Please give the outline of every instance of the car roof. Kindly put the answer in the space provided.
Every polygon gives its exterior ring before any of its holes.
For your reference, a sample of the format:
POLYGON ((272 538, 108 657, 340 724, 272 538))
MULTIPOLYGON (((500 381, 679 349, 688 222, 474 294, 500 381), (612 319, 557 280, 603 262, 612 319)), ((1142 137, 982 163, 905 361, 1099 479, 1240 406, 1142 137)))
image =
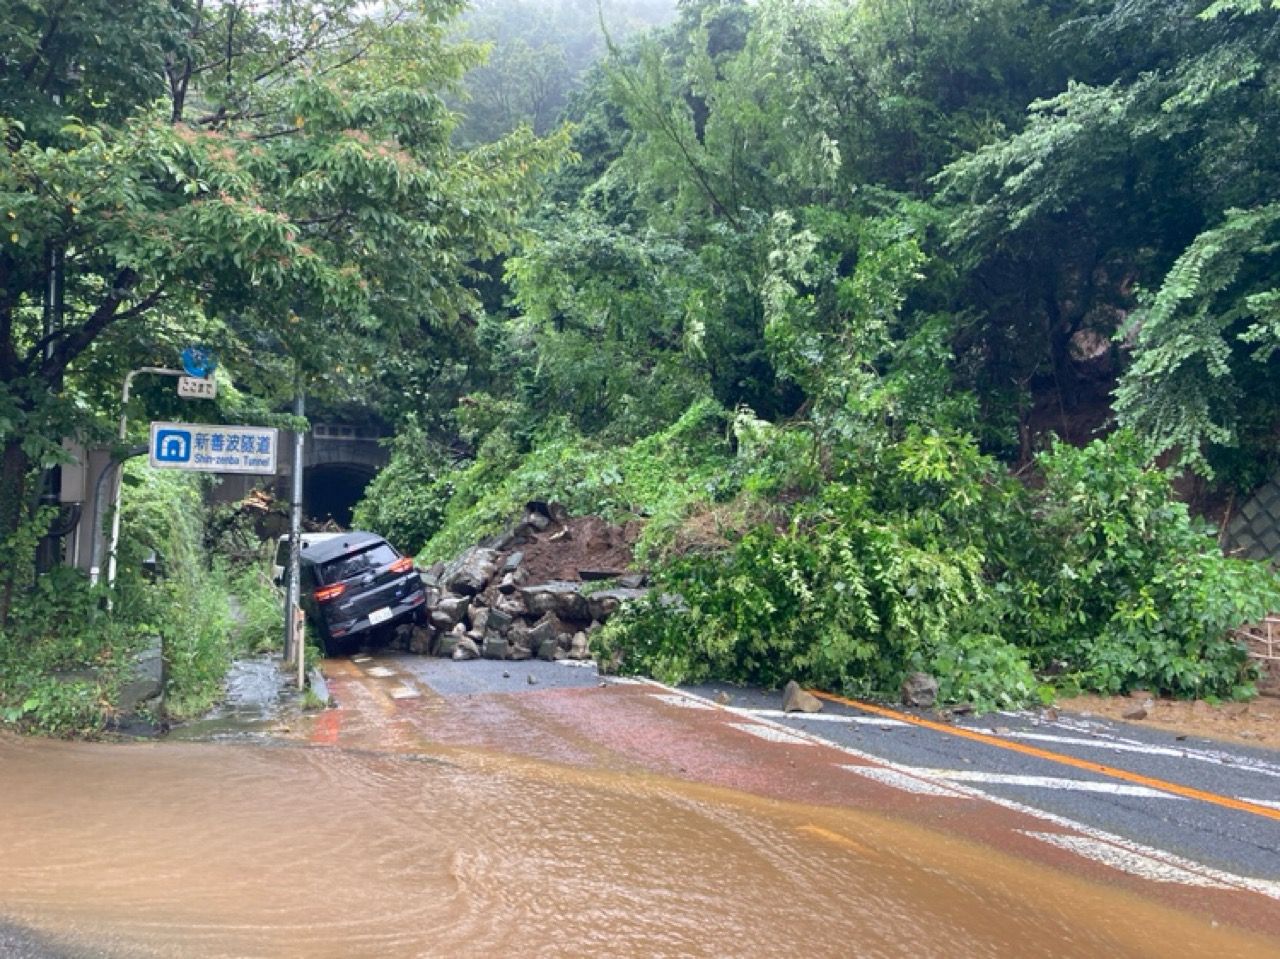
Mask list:
POLYGON ((303 534, 301 538, 303 561, 313 563, 323 563, 338 557, 384 541, 383 537, 373 533, 361 531, 350 531, 342 533, 319 533, 303 534))

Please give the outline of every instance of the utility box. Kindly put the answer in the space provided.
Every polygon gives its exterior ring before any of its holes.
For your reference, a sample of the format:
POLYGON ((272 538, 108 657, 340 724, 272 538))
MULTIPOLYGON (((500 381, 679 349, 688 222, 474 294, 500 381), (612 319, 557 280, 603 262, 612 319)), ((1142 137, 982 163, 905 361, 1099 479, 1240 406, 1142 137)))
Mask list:
POLYGON ((86 499, 87 471, 85 449, 79 442, 65 438, 62 442, 62 448, 70 457, 69 461, 60 465, 60 479, 59 503, 84 503, 86 499))

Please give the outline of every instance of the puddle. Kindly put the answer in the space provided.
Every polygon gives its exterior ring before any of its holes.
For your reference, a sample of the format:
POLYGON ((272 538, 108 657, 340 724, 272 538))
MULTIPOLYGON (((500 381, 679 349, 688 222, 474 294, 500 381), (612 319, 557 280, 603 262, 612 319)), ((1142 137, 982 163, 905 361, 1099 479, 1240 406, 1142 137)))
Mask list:
POLYGON ((204 717, 172 728, 168 738, 180 740, 227 740, 259 738, 278 727, 282 721, 296 714, 300 708, 298 696, 281 666, 280 655, 267 654, 256 658, 235 661, 227 675, 225 699, 204 717))
POLYGON ((69 951, 108 959, 274 957, 644 956, 721 957, 803 954, 813 957, 1009 956, 1019 957, 1167 956, 1172 942, 1188 955, 1251 956, 1275 946, 1147 902, 876 815, 759 800, 742 794, 645 775, 597 772, 418 742, 400 753, 291 745, 274 748, 226 743, 158 742, 111 745, 0 739, 0 919, 69 951))

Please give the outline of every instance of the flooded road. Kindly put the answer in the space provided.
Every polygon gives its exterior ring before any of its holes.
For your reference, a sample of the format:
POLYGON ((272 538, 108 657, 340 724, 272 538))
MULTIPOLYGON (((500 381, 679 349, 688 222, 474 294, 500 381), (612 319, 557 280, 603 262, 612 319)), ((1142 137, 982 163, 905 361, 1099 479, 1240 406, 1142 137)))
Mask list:
POLYGON ((204 743, 79 744, 0 738, 0 921, 15 924, 76 957, 757 956, 1164 956, 1175 942, 1185 955, 1276 956, 1276 942, 1252 934, 873 811, 776 799, 606 762, 560 762, 442 739, 400 720, 418 704, 382 704, 384 736, 368 710, 359 736, 325 745, 204 743))

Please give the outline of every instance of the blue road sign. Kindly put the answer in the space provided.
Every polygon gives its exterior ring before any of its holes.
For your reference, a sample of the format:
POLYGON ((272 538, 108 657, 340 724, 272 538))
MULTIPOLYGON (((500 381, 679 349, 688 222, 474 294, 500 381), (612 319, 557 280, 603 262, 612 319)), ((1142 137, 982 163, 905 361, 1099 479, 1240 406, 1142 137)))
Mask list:
POLYGON ((190 424, 152 422, 149 463, 152 467, 226 473, 242 473, 268 475, 276 473, 278 434, 276 429, 235 425, 190 424))
POLYGON ((184 349, 181 354, 181 360, 184 370, 190 377, 205 378, 212 374, 216 366, 216 362, 212 353, 207 347, 199 346, 192 346, 184 349))
POLYGON ((190 461, 192 450, 192 435, 187 429, 157 429, 152 446, 153 457, 157 462, 167 464, 184 464, 190 461))

